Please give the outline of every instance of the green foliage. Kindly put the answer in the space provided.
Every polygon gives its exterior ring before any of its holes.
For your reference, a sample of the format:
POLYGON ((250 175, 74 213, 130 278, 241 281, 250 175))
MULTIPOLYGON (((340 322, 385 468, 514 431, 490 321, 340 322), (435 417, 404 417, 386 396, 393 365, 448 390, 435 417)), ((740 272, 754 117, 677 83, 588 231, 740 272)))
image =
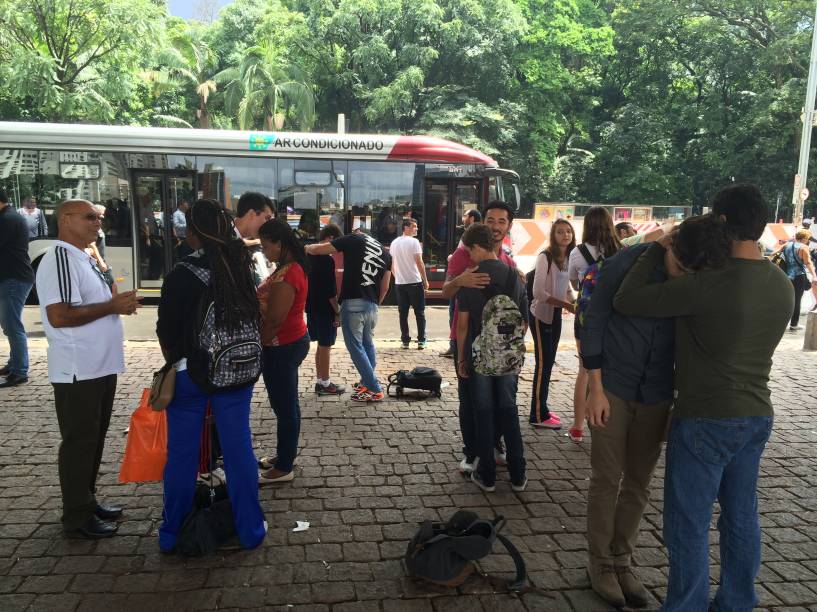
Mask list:
POLYGON ((225 6, 211 25, 169 17, 161 0, 3 0, 0 4, 0 115, 1 119, 87 121, 243 129, 274 128, 335 130, 337 113, 344 112, 354 132, 430 133, 471 145, 521 173, 529 200, 705 205, 716 189, 733 179, 757 181, 773 202, 778 193, 788 202, 797 152, 814 7, 813 0, 348 0, 236 0, 225 6))

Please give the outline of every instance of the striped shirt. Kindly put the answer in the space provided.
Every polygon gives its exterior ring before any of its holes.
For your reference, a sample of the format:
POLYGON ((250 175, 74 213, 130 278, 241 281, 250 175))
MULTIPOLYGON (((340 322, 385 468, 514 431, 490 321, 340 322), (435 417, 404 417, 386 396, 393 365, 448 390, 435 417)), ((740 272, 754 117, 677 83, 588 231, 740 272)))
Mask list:
POLYGON ((62 241, 57 241, 44 255, 37 270, 36 283, 43 325, 48 341, 48 358, 49 378, 52 383, 71 383, 75 380, 88 380, 124 372, 124 338, 122 322, 119 315, 108 315, 81 326, 54 328, 49 323, 46 307, 60 302, 80 307, 111 300, 111 292, 94 259, 82 250, 62 241))

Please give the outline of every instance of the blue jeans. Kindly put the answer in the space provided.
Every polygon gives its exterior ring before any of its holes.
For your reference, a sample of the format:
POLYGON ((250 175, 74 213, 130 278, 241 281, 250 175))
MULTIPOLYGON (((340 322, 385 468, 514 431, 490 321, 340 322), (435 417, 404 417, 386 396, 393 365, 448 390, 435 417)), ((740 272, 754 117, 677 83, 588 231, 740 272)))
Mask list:
POLYGON ((22 321, 22 313, 25 302, 32 287, 32 283, 13 279, 0 280, 0 327, 7 338, 10 346, 10 355, 7 363, 10 373, 24 377, 28 375, 29 364, 26 333, 22 321))
POLYGON ((715 500, 720 501, 721 513, 718 523, 721 567, 720 583, 710 610, 724 612, 751 612, 758 600, 753 585, 761 563, 761 540, 757 504, 757 486, 760 458, 772 429, 772 417, 739 417, 719 419, 695 418, 673 418, 667 447, 664 510, 664 537, 669 555, 669 575, 667 596, 662 608, 663 612, 707 610, 709 606, 709 527, 715 500))
POLYGON ((476 451, 479 458, 478 471, 484 482, 489 485, 493 485, 496 477, 496 465, 494 455, 494 449, 498 427, 506 445, 508 470, 513 484, 521 484, 525 479, 525 461, 516 400, 518 375, 494 376, 484 376, 472 370, 467 381, 470 387, 470 398, 473 404, 476 427, 476 451))
POLYGON ((249 549, 260 545, 265 536, 264 515, 259 502, 257 461, 253 451, 249 419, 253 385, 234 390, 207 395, 198 388, 185 370, 177 373, 174 398, 167 408, 168 442, 168 454, 164 474, 164 499, 163 522, 159 530, 159 545, 162 550, 174 549, 178 532, 184 520, 192 509, 199 461, 201 436, 208 401, 214 416, 222 447, 229 494, 237 533, 243 547, 249 549))
POLYGON ((281 346, 263 347, 263 379, 268 393, 270 404, 277 418, 277 458, 274 468, 283 472, 292 472, 294 461, 297 456, 301 417, 298 392, 298 369, 308 354, 310 341, 309 335, 307 334, 295 342, 281 346))
POLYGON ((347 299, 341 303, 341 323, 345 345, 365 387, 374 392, 381 392, 382 390, 375 373, 376 361, 376 353, 373 341, 373 336, 378 317, 378 305, 368 300, 362 299, 347 299))

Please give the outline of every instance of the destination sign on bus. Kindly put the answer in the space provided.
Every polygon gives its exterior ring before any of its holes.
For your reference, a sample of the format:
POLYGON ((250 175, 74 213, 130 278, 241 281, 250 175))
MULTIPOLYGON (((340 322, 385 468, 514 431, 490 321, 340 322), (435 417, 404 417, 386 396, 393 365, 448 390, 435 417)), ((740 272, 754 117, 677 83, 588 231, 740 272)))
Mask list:
POLYGON ((273 149, 303 151, 354 151, 381 152, 386 150, 387 146, 381 139, 369 137, 337 137, 315 136, 294 136, 288 135, 282 136, 273 133, 251 134, 249 140, 250 151, 267 151, 273 149))

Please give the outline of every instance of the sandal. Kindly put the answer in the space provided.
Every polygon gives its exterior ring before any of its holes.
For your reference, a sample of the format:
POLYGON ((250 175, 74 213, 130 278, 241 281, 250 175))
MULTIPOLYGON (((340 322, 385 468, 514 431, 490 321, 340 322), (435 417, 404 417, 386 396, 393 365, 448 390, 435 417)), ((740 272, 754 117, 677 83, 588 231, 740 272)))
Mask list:
POLYGON ((568 431, 568 435, 571 441, 577 443, 581 443, 583 440, 583 428, 575 428, 571 427, 568 431))

